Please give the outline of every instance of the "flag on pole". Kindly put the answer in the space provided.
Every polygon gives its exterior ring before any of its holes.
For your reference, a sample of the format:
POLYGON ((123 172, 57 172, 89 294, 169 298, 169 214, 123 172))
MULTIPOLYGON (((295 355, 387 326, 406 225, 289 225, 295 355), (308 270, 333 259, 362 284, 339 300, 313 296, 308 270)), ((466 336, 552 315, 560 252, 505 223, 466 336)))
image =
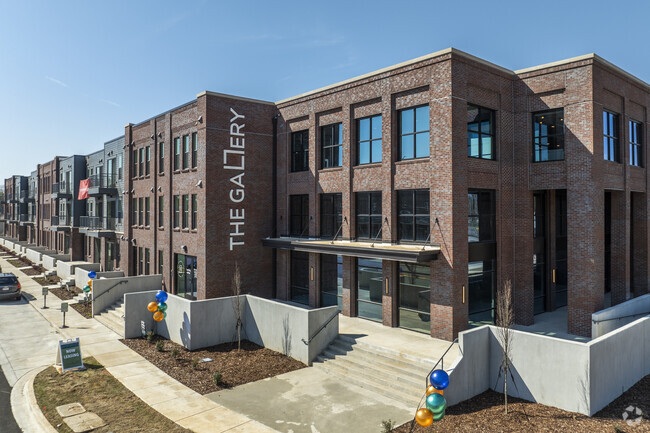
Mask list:
POLYGON ((80 181, 78 200, 87 199, 89 196, 88 192, 89 184, 89 179, 85 179, 80 181))

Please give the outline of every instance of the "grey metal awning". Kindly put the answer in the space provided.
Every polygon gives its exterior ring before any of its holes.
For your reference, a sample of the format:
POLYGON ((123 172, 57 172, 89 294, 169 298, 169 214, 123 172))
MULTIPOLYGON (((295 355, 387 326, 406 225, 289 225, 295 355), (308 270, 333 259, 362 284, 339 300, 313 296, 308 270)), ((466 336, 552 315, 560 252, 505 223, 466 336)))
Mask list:
POLYGON ((425 263, 436 259, 440 250, 440 245, 419 245, 399 244, 377 243, 337 240, 305 239, 286 237, 268 238, 262 239, 263 246, 280 249, 327 254, 332 254, 357 257, 378 259, 417 263, 425 263))

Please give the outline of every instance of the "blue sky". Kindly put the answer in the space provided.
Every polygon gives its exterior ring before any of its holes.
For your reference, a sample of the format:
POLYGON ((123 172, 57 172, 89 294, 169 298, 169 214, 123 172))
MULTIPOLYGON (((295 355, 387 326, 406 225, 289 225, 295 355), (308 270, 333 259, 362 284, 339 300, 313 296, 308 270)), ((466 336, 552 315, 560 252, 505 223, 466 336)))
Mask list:
POLYGON ((650 51, 647 45, 646 21, 650 13, 650 2, 573 1, 555 2, 497 1, 336 1, 190 1, 132 0, 128 1, 0 0, 0 179, 16 174, 27 174, 56 155, 87 154, 100 149, 104 141, 123 135, 125 123, 136 123, 194 98, 200 91, 207 90, 275 101, 452 46, 507 68, 518 69, 594 52, 649 83, 650 79, 650 51))

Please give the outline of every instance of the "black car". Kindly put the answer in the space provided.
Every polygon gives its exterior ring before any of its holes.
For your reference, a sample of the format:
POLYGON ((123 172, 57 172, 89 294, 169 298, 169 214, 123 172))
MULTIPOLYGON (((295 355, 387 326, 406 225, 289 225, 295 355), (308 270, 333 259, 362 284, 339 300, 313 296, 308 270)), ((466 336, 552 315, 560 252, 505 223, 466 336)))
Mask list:
POLYGON ((17 300, 21 300, 21 287, 20 283, 15 275, 11 273, 0 273, 0 300, 3 299, 9 298, 17 300))

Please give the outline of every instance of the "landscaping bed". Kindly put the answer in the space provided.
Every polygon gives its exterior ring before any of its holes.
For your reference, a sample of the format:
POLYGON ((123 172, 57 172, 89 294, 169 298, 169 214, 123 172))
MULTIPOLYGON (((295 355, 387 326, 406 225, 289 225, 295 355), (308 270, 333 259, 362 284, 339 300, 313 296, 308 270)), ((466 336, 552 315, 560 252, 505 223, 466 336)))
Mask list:
POLYGON ((194 351, 189 351, 182 346, 158 336, 153 336, 150 341, 144 338, 119 340, 155 365, 167 374, 200 394, 206 394, 220 390, 267 378, 306 367, 303 363, 277 352, 264 348, 246 340, 241 341, 241 350, 237 351, 237 343, 226 343, 194 351), (214 378, 217 373, 221 374, 219 386, 214 378), (199 362, 204 358, 212 358, 212 362, 199 362))
POLYGON ((65 288, 58 287, 49 289, 49 293, 53 294, 62 300, 70 300, 82 292, 81 290, 73 286, 69 291, 65 288))
MULTIPOLYGON (((414 433, 451 432, 569 432, 611 433, 618 432, 650 432, 650 419, 648 415, 650 408, 650 376, 647 376, 591 418, 581 414, 564 411, 559 409, 510 397, 508 401, 509 414, 505 415, 503 394, 492 391, 487 391, 471 399, 448 408, 444 418, 428 427, 424 428, 415 424, 414 433), (639 426, 628 426, 621 416, 628 406, 635 406, 646 412, 639 426)), ((395 433, 410 433, 410 422, 391 431, 395 433)))
POLYGON ((69 433, 73 431, 63 422, 63 418, 56 411, 57 406, 78 402, 82 404, 86 411, 95 413, 108 424, 92 431, 98 433, 118 432, 123 433, 149 433, 164 432, 183 433, 192 431, 183 428, 168 419, 143 402, 110 374, 94 358, 87 358, 83 361, 88 369, 84 371, 76 371, 59 374, 54 367, 50 367, 39 373, 34 380, 34 390, 37 402, 43 413, 55 430, 61 433, 69 433))
POLYGON ((42 286, 48 286, 52 285, 59 284, 61 280, 58 276, 46 276, 48 277, 43 277, 33 278, 33 280, 40 284, 42 286))
POLYGON ((8 263, 15 267, 19 268, 24 267, 30 266, 30 268, 33 264, 33 263, 23 258, 16 258, 12 259, 7 259, 8 263))
POLYGON ((93 317, 92 314, 92 301, 88 301, 90 302, 73 303, 69 306, 78 312, 85 318, 89 319, 93 317))

